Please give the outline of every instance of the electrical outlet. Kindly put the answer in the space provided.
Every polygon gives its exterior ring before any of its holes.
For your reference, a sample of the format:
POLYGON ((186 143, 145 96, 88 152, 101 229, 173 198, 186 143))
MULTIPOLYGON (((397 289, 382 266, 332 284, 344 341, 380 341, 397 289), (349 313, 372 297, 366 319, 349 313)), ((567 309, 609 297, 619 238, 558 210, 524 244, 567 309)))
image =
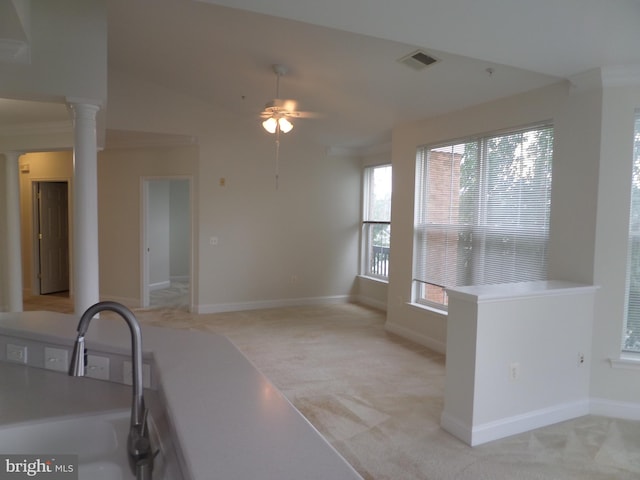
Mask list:
POLYGON ((580 352, 578 354, 578 367, 581 367, 585 365, 585 357, 584 353, 580 352))
MULTIPOLYGON (((132 362, 124 360, 123 365, 123 382, 127 385, 133 385, 132 374, 132 362)), ((143 388, 151 388, 151 368, 149 364, 143 362, 143 388)))
POLYGON ((519 380, 520 376, 520 364, 514 362, 509 365, 509 378, 511 381, 515 381, 519 380))
POLYGON ((68 358, 69 354, 66 349, 62 349, 49 347, 45 347, 44 352, 44 368, 50 370, 65 372, 67 372, 69 368, 69 363, 68 358))
POLYGON ((6 357, 8 361, 20 363, 27 363, 27 347, 22 345, 6 344, 6 357))
POLYGON ((87 359, 87 364, 85 370, 87 377, 104 380, 110 380, 110 375, 109 366, 110 362, 109 358, 101 356, 88 354, 87 359))

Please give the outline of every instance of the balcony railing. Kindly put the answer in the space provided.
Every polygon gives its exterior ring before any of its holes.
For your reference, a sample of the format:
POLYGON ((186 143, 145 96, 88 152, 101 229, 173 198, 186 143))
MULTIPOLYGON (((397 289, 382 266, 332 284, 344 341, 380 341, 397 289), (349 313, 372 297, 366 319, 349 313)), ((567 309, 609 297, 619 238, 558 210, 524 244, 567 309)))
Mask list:
POLYGON ((373 276, 378 277, 388 278, 389 268, 389 252, 390 248, 383 246, 375 246, 375 245, 370 248, 372 249, 371 256, 370 269, 369 274, 373 276))

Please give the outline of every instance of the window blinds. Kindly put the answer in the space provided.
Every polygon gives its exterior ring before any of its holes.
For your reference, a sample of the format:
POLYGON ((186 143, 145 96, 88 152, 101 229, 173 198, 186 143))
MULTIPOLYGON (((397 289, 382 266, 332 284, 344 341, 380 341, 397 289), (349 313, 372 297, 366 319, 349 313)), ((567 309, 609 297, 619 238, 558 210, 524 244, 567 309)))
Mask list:
POLYGON ((414 255, 414 279, 419 282, 444 287, 494 283, 502 283, 546 279, 546 264, 550 206, 553 130, 551 126, 538 127, 438 146, 420 148, 417 155, 414 255))
POLYGON ((640 111, 636 111, 634 135, 633 166, 632 172, 630 224, 629 228, 628 267, 626 326, 622 347, 623 351, 640 352, 640 111))

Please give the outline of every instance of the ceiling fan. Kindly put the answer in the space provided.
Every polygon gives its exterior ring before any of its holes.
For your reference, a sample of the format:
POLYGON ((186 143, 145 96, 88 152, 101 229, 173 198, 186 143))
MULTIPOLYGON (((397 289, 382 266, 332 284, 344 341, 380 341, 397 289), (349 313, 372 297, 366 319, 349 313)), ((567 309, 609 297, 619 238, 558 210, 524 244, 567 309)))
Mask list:
POLYGON ((280 98, 280 78, 288 73, 288 68, 280 64, 276 64, 271 67, 276 76, 276 97, 265 104, 264 109, 260 115, 263 120, 262 125, 265 130, 270 133, 276 135, 275 183, 276 189, 278 189, 279 175, 279 167, 280 133, 289 133, 293 128, 293 124, 289 119, 296 118, 313 118, 319 116, 311 112, 302 112, 297 110, 297 101, 290 99, 284 99, 280 98))
POLYGON ((293 125, 290 120, 293 118, 314 118, 318 116, 316 113, 297 111, 297 100, 285 99, 280 98, 280 79, 289 72, 287 66, 276 64, 272 66, 273 70, 276 75, 276 97, 265 104, 264 109, 260 116, 265 120, 261 123, 267 132, 274 134, 287 133, 293 129, 293 125))

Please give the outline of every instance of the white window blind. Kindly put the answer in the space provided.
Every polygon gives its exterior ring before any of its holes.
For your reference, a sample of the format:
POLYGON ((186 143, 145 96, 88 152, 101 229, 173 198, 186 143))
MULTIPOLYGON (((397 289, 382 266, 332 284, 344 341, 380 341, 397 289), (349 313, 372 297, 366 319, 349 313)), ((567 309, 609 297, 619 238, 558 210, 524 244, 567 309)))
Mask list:
POLYGON ((622 349, 631 352, 640 352, 640 111, 636 111, 634 135, 633 166, 632 175, 631 204, 628 257, 627 263, 628 269, 626 319, 626 326, 622 349))
POLYGON ((549 125, 437 146, 420 148, 417 155, 414 252, 414 279, 417 288, 416 301, 443 306, 447 304, 444 288, 456 286, 514 282, 546 279, 547 251, 550 206, 553 129, 549 125))

